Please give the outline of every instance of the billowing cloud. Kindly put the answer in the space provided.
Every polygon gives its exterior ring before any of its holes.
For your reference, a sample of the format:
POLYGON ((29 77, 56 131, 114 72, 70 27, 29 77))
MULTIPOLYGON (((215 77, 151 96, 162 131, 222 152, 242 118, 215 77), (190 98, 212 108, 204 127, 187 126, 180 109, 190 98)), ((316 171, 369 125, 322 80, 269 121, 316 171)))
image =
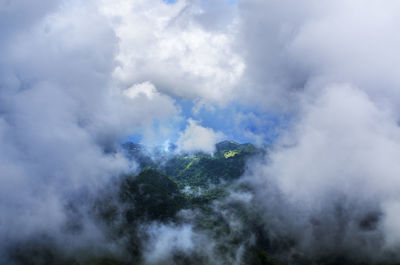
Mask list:
MULTIPOLYGON (((179 113, 170 97, 157 93, 153 86, 150 95, 133 95, 114 85, 112 74, 116 66, 115 59, 118 48, 118 39, 104 16, 99 13, 96 5, 92 2, 67 1, 51 8, 48 13, 40 11, 21 26, 16 26, 6 35, 8 39, 1 44, 0 81, 0 144, 2 151, 0 155, 0 236, 3 240, 0 244, 0 250, 17 239, 26 239, 35 234, 50 234, 55 237, 63 235, 63 227, 68 221, 67 204, 85 197, 83 201, 89 203, 94 192, 119 174, 128 171, 132 165, 118 151, 118 145, 121 140, 140 127, 145 127, 154 120, 168 118, 179 113)), ((81 234, 97 239, 98 234, 87 216, 85 203, 81 203, 81 234)), ((1 11, 10 14, 15 14, 26 7, 13 2, 3 1, 1 5, 7 7, 1 11)))
POLYGON ((181 252, 187 255, 189 255, 196 250, 196 245, 200 245, 200 240, 204 240, 201 235, 195 233, 190 225, 177 226, 157 224, 152 224, 148 227, 146 227, 146 231, 149 235, 149 239, 147 240, 144 255, 146 264, 172 263, 169 259, 172 259, 174 254, 181 252))
POLYGON ((224 136, 222 132, 216 132, 210 128, 203 127, 199 125, 197 121, 189 119, 188 123, 189 123, 185 130, 180 134, 178 139, 176 143, 178 152, 189 152, 187 153, 198 152, 213 153, 215 150, 215 144, 222 140, 224 136))
POLYGON ((133 83, 140 83, 148 80, 156 85, 164 93, 193 100, 198 98, 206 100, 216 104, 226 104, 233 96, 232 89, 239 80, 244 68, 244 64, 241 58, 233 50, 233 42, 234 26, 230 27, 231 21, 225 26, 223 31, 210 31, 204 28, 200 22, 204 12, 200 5, 186 1, 179 1, 172 5, 167 5, 161 1, 104 1, 102 3, 103 13, 108 17, 115 32, 120 41, 119 52, 116 58, 119 64, 114 72, 114 76, 122 86, 129 86, 133 83))
POLYGON ((268 214, 284 216, 278 225, 283 230, 282 223, 300 233, 298 239, 304 243, 307 249, 317 249, 334 250, 339 245, 348 250, 352 248, 365 249, 359 255, 368 255, 369 250, 375 258, 381 253, 380 247, 395 247, 400 239, 395 219, 396 211, 399 200, 398 191, 400 187, 398 176, 400 169, 397 159, 400 148, 400 129, 395 118, 390 112, 381 109, 360 89, 347 85, 334 85, 323 90, 318 98, 304 105, 301 117, 294 128, 277 143, 265 162, 254 166, 250 181, 256 189, 261 203, 267 210, 268 214), (274 188, 279 192, 270 192, 274 188))
POLYGON ((376 101, 380 100, 380 104, 389 104, 396 108, 399 99, 398 88, 398 60, 389 59, 397 56, 397 47, 400 41, 399 36, 395 33, 399 18, 396 14, 400 8, 397 1, 387 1, 383 3, 379 1, 337 1, 333 2, 308 0, 294 2, 290 1, 267 1, 252 0, 248 1, 240 1, 238 10, 241 23, 237 41, 240 45, 239 54, 243 54, 244 61, 246 65, 242 87, 247 88, 237 91, 242 99, 250 104, 258 104, 262 107, 288 109, 295 107, 298 93, 311 93, 333 83, 350 83, 365 91, 376 101))
MULTIPOLYGON (((399 168, 396 161, 399 144, 399 81, 397 51, 399 36, 395 30, 399 17, 395 15, 400 9, 398 2, 362 1, 337 1, 333 2, 308 0, 295 2, 287 1, 264 1, 252 0, 237 3, 240 20, 238 33, 235 40, 246 66, 241 81, 242 87, 248 88, 236 91, 242 102, 265 109, 279 110, 290 113, 292 122, 265 160, 252 164, 248 180, 254 184, 263 209, 270 214, 266 220, 273 220, 277 215, 283 218, 276 222, 277 230, 295 234, 299 231, 305 231, 297 236, 308 250, 319 241, 319 247, 332 250, 339 244, 345 249, 379 249, 383 246, 396 249, 399 236, 396 224, 396 211, 399 199, 397 195, 399 188, 397 178, 399 168)), ((381 252, 366 252, 361 255, 372 256, 381 252)))

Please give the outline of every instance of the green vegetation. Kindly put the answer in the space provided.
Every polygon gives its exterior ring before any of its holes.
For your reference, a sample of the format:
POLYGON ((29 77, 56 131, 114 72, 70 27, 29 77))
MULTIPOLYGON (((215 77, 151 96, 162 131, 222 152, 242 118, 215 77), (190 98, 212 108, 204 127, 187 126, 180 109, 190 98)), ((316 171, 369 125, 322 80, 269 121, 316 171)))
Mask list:
POLYGON ((178 155, 168 160, 161 169, 164 172, 176 181, 179 187, 182 189, 187 186, 193 189, 201 188, 206 189, 213 185, 221 184, 221 182, 229 182, 241 176, 244 172, 247 159, 253 155, 260 153, 261 151, 250 144, 239 144, 232 141, 225 141, 218 144, 216 152, 212 155, 202 154, 202 153, 191 155, 178 155))
MULTIPOLYGON (((174 155, 162 153, 149 154, 140 144, 126 143, 123 147, 128 157, 138 162, 141 168, 137 174, 124 174, 116 184, 115 190, 104 191, 94 203, 92 213, 104 231, 109 241, 118 245, 118 257, 107 251, 80 250, 76 252, 65 254, 62 249, 49 239, 25 243, 23 247, 17 245, 9 255, 16 264, 40 265, 44 264, 101 265, 120 265, 143 264, 145 243, 148 236, 143 227, 149 224, 180 225, 189 223, 195 232, 205 235, 213 245, 212 258, 196 251, 188 253, 179 252, 173 253, 171 262, 166 260, 165 264, 205 264, 209 265, 234 264, 240 249, 242 265, 312 264, 325 265, 361 264, 347 260, 344 256, 328 253, 311 258, 300 252, 292 252, 295 242, 293 238, 269 234, 263 214, 249 203, 244 203, 231 197, 232 193, 251 194, 251 188, 235 182, 246 170, 246 162, 254 156, 262 154, 262 150, 256 148, 250 144, 240 144, 233 141, 225 141, 216 145, 216 151, 213 155, 203 153, 174 155)), ((78 233, 80 224, 73 222, 66 227, 67 232, 78 233)), ((75 206, 71 204, 70 209, 74 213, 75 206)))
POLYGON ((230 150, 224 153, 224 157, 227 159, 231 157, 233 157, 241 152, 237 151, 238 150, 230 150))
POLYGON ((179 154, 172 156, 166 156, 167 160, 162 163, 156 162, 161 160, 160 154, 151 156, 142 146, 134 143, 124 143, 124 148, 129 158, 135 159, 144 168, 137 176, 129 175, 122 184, 120 194, 121 200, 127 205, 133 205, 127 208, 126 215, 128 220, 136 220, 146 218, 150 220, 165 220, 174 216, 177 211, 184 208, 204 207, 215 200, 223 198, 228 194, 226 187, 231 185, 232 181, 238 178, 244 173, 246 162, 250 157, 262 152, 250 144, 240 144, 233 141, 224 141, 216 145, 216 151, 213 155, 201 153, 191 154, 179 154))
POLYGON ((116 259, 110 258, 92 258, 94 259, 90 259, 83 262, 77 262, 74 264, 79 265, 126 265, 126 263, 124 263, 116 259))
POLYGON ((120 196, 121 200, 126 206, 126 217, 128 222, 136 221, 141 219, 158 220, 166 220, 173 217, 184 205, 184 199, 175 181, 166 175, 152 168, 146 168, 137 176, 129 175, 121 184, 120 196))

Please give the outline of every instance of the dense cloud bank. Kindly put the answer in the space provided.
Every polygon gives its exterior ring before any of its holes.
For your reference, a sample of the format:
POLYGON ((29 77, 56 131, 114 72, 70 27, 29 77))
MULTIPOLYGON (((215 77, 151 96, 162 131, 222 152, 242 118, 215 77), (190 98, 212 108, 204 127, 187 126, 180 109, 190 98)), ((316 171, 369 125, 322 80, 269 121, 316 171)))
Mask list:
POLYGON ((278 140, 265 160, 254 163, 245 178, 255 188, 257 201, 266 213, 265 219, 268 224, 277 217, 276 231, 283 231, 296 236, 303 251, 332 252, 356 252, 363 257, 384 259, 392 256, 388 252, 397 253, 400 235, 397 226, 398 184, 399 116, 398 106, 399 96, 398 60, 392 60, 400 55, 397 50, 399 39, 395 29, 399 19, 396 14, 400 7, 396 1, 381 2, 377 1, 337 1, 333 3, 325 1, 243 1, 238 3, 239 22, 236 44, 246 67, 239 85, 247 88, 237 92, 244 104, 255 104, 262 108, 280 109, 292 113, 293 121, 291 127, 278 140))
MULTIPOLYGON (((25 5, 24 1, 2 1, 0 5, 2 37, 0 52, 2 59, 0 63, 0 198, 0 236, 2 240, 0 249, 14 240, 29 238, 32 234, 49 233, 54 236, 63 235, 62 226, 69 220, 65 208, 71 199, 90 203, 90 198, 97 189, 110 182, 111 178, 134 167, 118 151, 119 142, 137 128, 146 126, 156 119, 165 119, 178 112, 171 97, 158 93, 156 89, 133 96, 124 94, 122 89, 114 85, 112 75, 116 65, 115 57, 118 53, 118 40, 113 29, 94 2, 66 1, 58 3, 52 1, 35 6, 25 5)), ((84 234, 94 240, 99 236, 83 210, 84 234)))
POLYGON ((245 1, 239 4, 243 22, 242 47, 248 50, 245 58, 248 74, 243 75, 258 89, 250 90, 251 98, 257 98, 265 106, 272 98, 272 104, 280 103, 284 108, 295 108, 293 113, 294 121, 291 128, 281 136, 266 159, 254 165, 247 178, 256 188, 259 201, 268 209, 267 218, 275 215, 282 216, 278 229, 293 229, 293 235, 301 231, 298 237, 305 250, 332 251, 342 248, 346 251, 357 251, 361 256, 390 257, 385 251, 397 251, 400 235, 397 227, 398 183, 397 178, 398 172, 399 132, 398 89, 399 81, 397 60, 388 59, 399 57, 396 48, 399 39, 395 29, 398 19, 395 13, 400 9, 396 1, 381 2, 375 1, 338 1, 331 3, 324 1, 302 1, 294 3, 286 1, 245 1), (270 17, 262 15, 269 10, 273 10, 270 17))
POLYGON ((333 83, 350 83, 367 93, 373 100, 383 106, 387 106, 396 109, 398 99, 398 69, 397 60, 391 60, 398 56, 397 49, 399 38, 396 29, 399 6, 396 1, 387 1, 383 3, 379 1, 337 1, 333 2, 325 1, 264 1, 239 1, 240 24, 239 42, 244 53, 244 58, 246 65, 245 79, 252 89, 243 91, 243 96, 248 96, 249 100, 256 99, 264 106, 270 104, 275 105, 279 103, 284 106, 299 94, 307 94, 315 97, 318 92, 333 83))
POLYGON ((397 178, 398 172, 397 153, 399 149, 400 130, 393 116, 377 108, 361 90, 345 85, 326 89, 316 101, 304 108, 304 113, 295 128, 280 140, 264 162, 257 162, 251 169, 246 179, 256 188, 257 199, 266 209, 266 221, 276 216, 282 217, 275 224, 277 231, 285 231, 284 227, 297 237, 303 251, 353 251, 362 256, 385 258, 386 251, 398 249, 398 230, 397 225, 398 183, 397 178))
MULTIPOLYGON (((78 211, 81 221, 81 233, 86 242, 102 242, 103 236, 87 213, 94 193, 122 173, 133 170, 136 166, 121 154, 118 144, 126 137, 141 130, 156 138, 151 128, 155 122, 167 124, 157 132, 174 130, 173 121, 179 120, 181 111, 175 100, 182 99, 194 102, 193 117, 201 108, 211 111, 234 104, 251 108, 259 112, 271 111, 290 116, 291 121, 264 159, 253 162, 242 181, 254 188, 254 202, 264 214, 265 225, 296 236, 301 251, 309 251, 319 242, 320 250, 328 252, 339 245, 344 251, 359 251, 361 256, 381 259, 389 251, 396 251, 400 243, 399 209, 400 137, 399 123, 400 79, 400 38, 398 32, 400 4, 394 0, 347 1, 287 0, 207 1, 178 1, 174 4, 157 1, 96 0, 83 2, 76 0, 28 2, 30 1, 0 1, 0 239, 0 250, 4 250, 9 242, 28 239, 37 234, 50 234, 57 239, 66 237, 63 228, 69 219, 68 205, 72 202, 84 202, 78 211)), ((194 118, 180 135, 177 143, 180 151, 214 151, 213 144, 223 137, 223 133, 203 125, 194 118)), ((157 236, 206 239, 191 230, 191 226, 164 226, 150 225, 156 253, 164 253, 157 236)), ((193 251, 192 241, 188 240, 175 246, 183 251, 193 251)), ((158 263, 155 253, 147 263, 158 263)))

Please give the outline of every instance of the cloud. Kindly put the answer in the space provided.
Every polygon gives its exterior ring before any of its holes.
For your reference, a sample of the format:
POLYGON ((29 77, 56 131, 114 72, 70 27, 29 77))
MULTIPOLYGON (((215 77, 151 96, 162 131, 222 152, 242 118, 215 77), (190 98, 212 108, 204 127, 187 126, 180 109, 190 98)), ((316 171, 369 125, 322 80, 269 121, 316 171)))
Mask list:
POLYGON ((184 254, 189 255, 196 250, 196 245, 200 244, 201 235, 195 233, 190 225, 177 226, 169 225, 155 224, 151 224, 146 230, 149 235, 149 238, 146 243, 144 256, 145 258, 145 264, 156 264, 168 262, 168 260, 173 258, 174 253, 181 252, 186 253, 184 254))
POLYGON ((383 3, 379 1, 336 1, 332 4, 325 1, 305 0, 294 3, 290 1, 265 1, 251 0, 238 2, 240 22, 236 43, 240 49, 235 51, 242 57, 246 66, 241 87, 247 87, 237 91, 243 101, 253 105, 257 104, 264 108, 280 109, 284 110, 296 108, 299 93, 315 93, 334 82, 350 83, 360 88, 381 104, 388 104, 397 109, 398 96, 398 60, 391 60, 397 53, 396 48, 400 40, 395 29, 399 21, 396 12, 400 9, 397 1, 387 1, 383 3), (266 11, 269 15, 265 16, 266 11))
MULTIPOLYGON (((101 232, 96 230, 94 223, 88 213, 90 204, 97 191, 121 173, 130 170, 132 166, 119 151, 119 142, 134 131, 147 126, 156 120, 164 120, 178 114, 174 100, 160 93, 149 83, 144 84, 151 87, 150 94, 133 96, 122 87, 116 86, 112 75, 116 66, 115 61, 119 43, 112 29, 93 1, 84 2, 70 1, 49 5, 45 1, 41 4, 50 7, 44 12, 34 9, 28 22, 17 22, 7 35, 8 39, 0 45, 1 58, 0 67, 0 143, 2 150, 0 157, 0 237, 4 239, 0 245, 1 252, 7 245, 19 240, 25 240, 37 234, 47 234, 57 238, 66 237, 63 228, 69 219, 67 205, 80 200, 82 242, 86 242, 85 238, 100 242, 101 232)), ((8 9, 1 11, 11 15, 21 9, 28 13, 18 2, 3 3, 8 9)), ((133 84, 134 89, 141 86, 133 84)))
POLYGON ((187 153, 198 152, 213 153, 215 150, 215 144, 222 140, 224 137, 223 133, 219 132, 215 132, 214 129, 203 127, 197 123, 199 122, 189 119, 188 122, 189 123, 185 130, 180 134, 178 139, 176 143, 178 152, 189 152, 187 153))
POLYGON ((354 249, 368 249, 361 256, 367 257, 383 255, 382 247, 397 249, 398 245, 398 230, 395 224, 399 185, 396 176, 399 170, 396 161, 399 144, 399 95, 398 60, 390 59, 396 57, 399 37, 396 33, 399 5, 396 1, 381 2, 377 1, 337 1, 333 2, 308 0, 294 2, 290 1, 265 1, 252 0, 238 2, 238 24, 234 50, 243 60, 246 67, 235 93, 240 102, 262 110, 272 110, 288 114, 291 118, 286 134, 280 131, 280 140, 274 144, 273 151, 263 160, 250 165, 249 181, 255 186, 262 211, 266 212, 265 224, 275 223, 277 232, 284 231, 295 236, 306 250, 317 249, 336 250, 345 252, 354 249))
POLYGON ((199 3, 192 3, 188 1, 179 1, 171 6, 159 1, 109 1, 103 0, 102 5, 103 12, 110 20, 113 28, 120 42, 118 54, 116 58, 119 65, 114 72, 115 79, 123 86, 129 86, 133 83, 139 83, 149 81, 156 85, 163 93, 192 100, 200 98, 216 104, 226 104, 232 97, 232 88, 239 80, 244 68, 241 58, 232 51, 233 31, 226 26, 221 31, 213 31, 205 29, 199 21, 199 16, 205 13, 199 3))
POLYGON ((250 180, 257 191, 257 196, 269 214, 283 216, 279 225, 281 229, 283 224, 298 233, 298 240, 304 244, 307 250, 318 249, 322 251, 339 251, 338 246, 346 250, 354 248, 366 250, 357 253, 375 258, 381 254, 382 247, 396 247, 399 239, 398 228, 394 221, 399 200, 398 191, 400 187, 398 176, 400 169, 397 158, 400 154, 400 128, 391 112, 380 108, 361 90, 352 86, 338 84, 325 88, 318 97, 305 104, 297 124, 276 144, 267 161, 253 166, 250 180))

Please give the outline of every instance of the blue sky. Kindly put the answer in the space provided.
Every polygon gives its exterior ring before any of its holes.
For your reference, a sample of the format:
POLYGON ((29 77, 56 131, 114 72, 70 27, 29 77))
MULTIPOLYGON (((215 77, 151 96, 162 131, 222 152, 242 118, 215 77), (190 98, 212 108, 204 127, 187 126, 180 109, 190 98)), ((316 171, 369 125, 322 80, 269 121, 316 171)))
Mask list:
MULTIPOLYGON (((202 126, 224 134, 226 139, 236 141, 240 143, 271 144, 276 140, 280 133, 282 128, 288 125, 291 119, 291 115, 282 113, 261 111, 251 107, 246 107, 240 104, 233 102, 225 107, 220 107, 214 106, 210 108, 202 108, 198 111, 194 111, 196 104, 192 100, 176 99, 176 104, 181 111, 179 114, 180 119, 171 119, 165 122, 154 121, 152 130, 157 135, 157 139, 152 139, 152 144, 156 141, 161 144, 167 141, 174 143, 177 139, 179 134, 183 132, 188 124, 188 120, 192 119, 198 122, 202 126), (169 133, 162 133, 160 132, 167 127, 170 128, 169 133)), ((148 131, 146 130, 134 134, 123 141, 141 142, 148 131)))
MULTIPOLYGON (((177 2, 178 1, 180 0, 162 0, 165 2, 169 4, 173 4, 177 2)), ((236 4, 238 0, 227 0, 227 3, 230 4, 236 4)), ((201 0, 204 2, 208 4, 210 1, 208 0, 201 0)))

